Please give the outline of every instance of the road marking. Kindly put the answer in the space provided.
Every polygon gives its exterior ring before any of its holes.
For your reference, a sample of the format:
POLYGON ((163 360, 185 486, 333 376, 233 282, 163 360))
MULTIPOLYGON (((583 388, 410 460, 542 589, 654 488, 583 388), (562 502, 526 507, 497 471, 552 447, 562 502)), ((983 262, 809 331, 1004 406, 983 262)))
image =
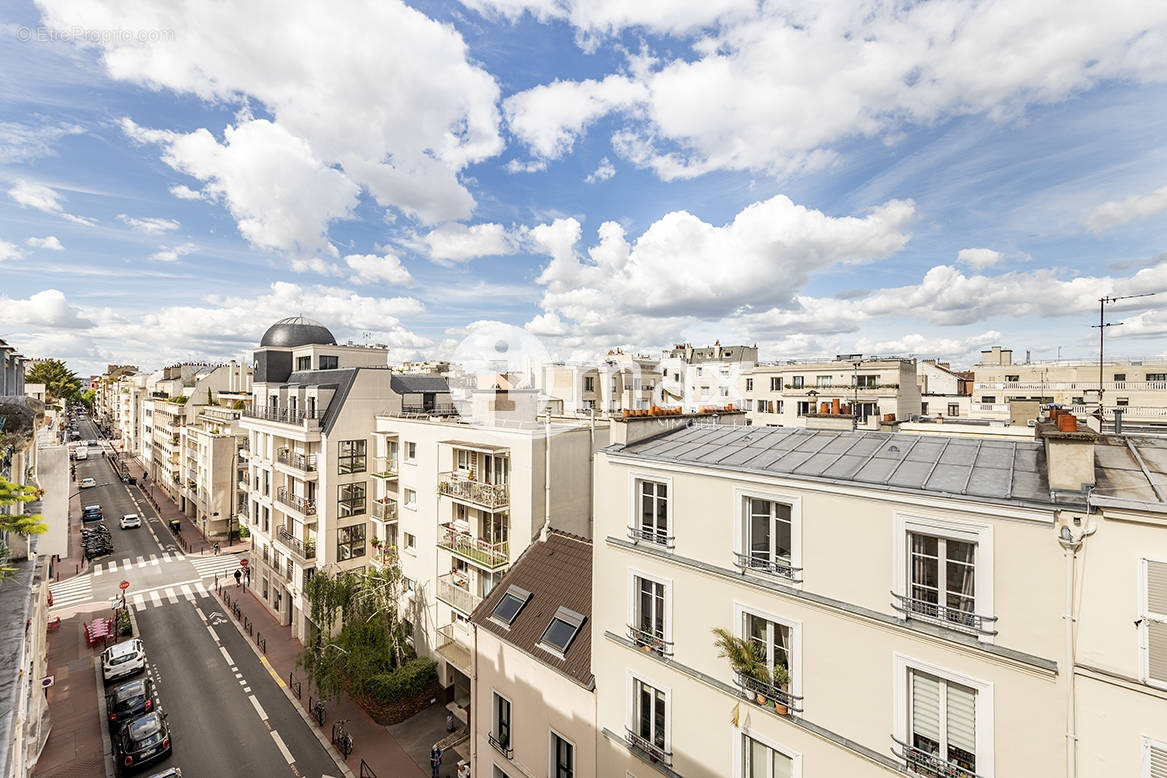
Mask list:
POLYGON ((165 588, 164 593, 169 600, 171 604, 177 603, 178 599, 176 594, 173 588, 165 588))
POLYGON ((110 572, 117 572, 118 568, 118 564, 117 560, 113 560, 108 563, 108 567, 110 572))
POLYGON ((286 687, 286 685, 278 673, 272 667, 266 658, 267 657, 260 656, 260 661, 276 681, 278 685, 282 688, 286 687))
POLYGON ((152 601, 155 606, 161 606, 162 602, 158 591, 154 590, 149 592, 152 601))
POLYGON ((250 691, 247 687, 247 681, 243 679, 239 679, 239 684, 244 687, 246 691, 250 691))
POLYGON ((159 566, 161 560, 152 554, 150 561, 149 559, 149 564, 152 566, 159 566))
POLYGON ((195 583, 195 588, 198 593, 205 596, 209 596, 209 593, 201 580, 195 583))
POLYGON ((139 569, 144 567, 147 565, 147 561, 143 555, 139 555, 137 558, 137 566, 139 569))
POLYGON ((216 642, 217 643, 221 642, 219 637, 212 627, 209 625, 206 626, 208 631, 216 642))
POLYGON ((205 622, 207 619, 200 607, 195 603, 195 609, 200 618, 205 622))
POLYGON ((101 564, 100 563, 93 568, 93 576, 100 576, 103 572, 101 564))
POLYGON ((271 734, 274 741, 289 765, 293 764, 294 758, 279 735, 277 731, 273 730, 272 729, 271 734))
POLYGON ((252 695, 248 698, 262 720, 267 720, 268 718, 266 713, 255 696, 252 695))
POLYGON ((229 665, 234 664, 232 659, 230 655, 224 647, 220 647, 220 651, 229 665))
POLYGON ((188 585, 182 585, 180 589, 182 593, 188 600, 192 600, 194 596, 192 591, 188 585))
POLYGON ((136 610, 140 612, 145 609, 146 605, 145 604, 144 597, 140 594, 135 594, 132 601, 136 610))
POLYGON ((236 678, 242 678, 242 674, 240 672, 236 671, 235 670, 234 674, 236 678))
POLYGON ((248 686, 244 686, 243 690, 245 693, 249 693, 251 692, 251 688, 248 686))

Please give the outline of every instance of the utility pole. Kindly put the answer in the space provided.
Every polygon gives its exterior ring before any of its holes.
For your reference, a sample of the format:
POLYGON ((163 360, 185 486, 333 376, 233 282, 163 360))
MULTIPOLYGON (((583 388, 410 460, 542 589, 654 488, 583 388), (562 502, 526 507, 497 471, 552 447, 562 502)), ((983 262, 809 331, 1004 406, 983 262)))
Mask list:
POLYGON ((1105 305, 1122 300, 1152 296, 1156 293, 1142 293, 1133 295, 1113 296, 1105 296, 1099 299, 1100 306, 1099 315, 1099 325, 1090 325, 1099 329, 1099 340, 1098 387, 1099 421, 1101 421, 1103 414, 1103 391, 1104 337, 1106 329, 1113 326, 1121 326, 1123 322, 1105 322, 1105 305))

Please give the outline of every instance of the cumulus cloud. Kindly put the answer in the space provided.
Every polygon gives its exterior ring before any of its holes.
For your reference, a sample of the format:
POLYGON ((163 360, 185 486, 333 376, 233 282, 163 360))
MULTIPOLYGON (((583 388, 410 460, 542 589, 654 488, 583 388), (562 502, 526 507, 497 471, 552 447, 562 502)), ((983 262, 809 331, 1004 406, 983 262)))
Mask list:
POLYGON ((8 192, 10 198, 22 206, 32 208, 61 218, 80 225, 93 226, 94 220, 65 212, 61 203, 61 194, 50 187, 25 180, 17 180, 13 186, 8 192))
POLYGON ((26 242, 30 247, 56 251, 61 251, 65 249, 58 238, 54 236, 47 236, 43 238, 32 237, 28 238, 26 242))
POLYGON ((151 260, 166 262, 175 262, 181 257, 192 253, 196 251, 198 247, 194 243, 187 242, 180 245, 171 247, 161 246, 158 251, 149 256, 151 260))
POLYGON ((969 248, 958 251, 957 262, 979 272, 995 265, 1005 256, 1000 252, 990 249, 978 248, 969 248))
POLYGON ((0 294, 0 324, 16 327, 41 326, 55 328, 75 329, 92 326, 93 322, 81 316, 77 308, 69 304, 64 294, 57 289, 48 289, 36 293, 25 299, 11 298, 0 294))
POLYGON ((1123 200, 1106 202, 1094 208, 1084 221, 1085 225, 1091 232, 1098 233, 1133 221, 1150 217, 1167 210, 1167 185, 1147 194, 1134 195, 1123 200))
POLYGON ((10 259, 20 258, 23 254, 19 247, 7 241, 0 240, 0 262, 10 259))
POLYGON ((372 254, 360 255, 355 254, 344 257, 345 262, 355 273, 349 278, 350 282, 358 285, 379 282, 402 285, 410 284, 412 280, 410 273, 403 265, 399 257, 390 253, 382 256, 372 254))
MULTIPOLYGON (((203 192, 228 207, 246 238, 259 247, 284 251, 317 250, 330 254, 324 234, 330 221, 348 216, 362 188, 384 207, 397 209, 428 224, 469 217, 476 203, 457 175, 466 166, 498 154, 502 150, 497 103, 500 90, 491 75, 472 61, 466 43, 453 25, 436 22, 400 0, 325 5, 262 0, 244 5, 205 3, 157 6, 102 0, 80 4, 65 0, 46 0, 40 5, 46 25, 56 29, 176 30, 175 36, 112 36, 79 42, 101 48, 101 61, 112 78, 228 104, 250 101, 263 106, 270 119, 254 119, 243 110, 217 139, 208 129, 156 137, 167 163, 204 183, 203 192)), ((195 191, 188 187, 175 196, 190 197, 195 191)))
POLYGON ((154 217, 147 217, 141 218, 131 217, 125 214, 118 214, 116 218, 137 231, 151 235, 161 235, 177 229, 181 226, 178 220, 154 217))
POLYGON ((616 173, 615 168, 608 157, 604 157, 600 162, 596 169, 585 178, 586 183, 596 183, 605 181, 612 178, 616 173))
POLYGON ((197 200, 204 199, 204 195, 199 191, 192 189, 185 185, 174 185, 169 188, 170 193, 179 199, 192 200, 197 200))
POLYGON ((515 240, 501 224, 487 223, 466 226, 458 223, 448 223, 432 231, 421 239, 433 259, 441 261, 464 262, 484 256, 507 255, 516 252, 515 240))

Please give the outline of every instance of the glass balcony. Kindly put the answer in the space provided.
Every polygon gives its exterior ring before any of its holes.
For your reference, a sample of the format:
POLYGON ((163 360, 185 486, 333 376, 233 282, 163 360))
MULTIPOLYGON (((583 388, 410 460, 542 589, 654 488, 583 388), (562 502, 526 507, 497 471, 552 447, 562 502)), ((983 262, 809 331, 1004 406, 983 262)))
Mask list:
POLYGON ((305 498, 291 492, 287 487, 281 486, 276 491, 275 497, 277 502, 290 507, 302 514, 306 516, 314 516, 316 513, 316 507, 315 500, 305 498))
POLYGON ((439 473, 439 493, 443 495, 479 506, 491 510, 506 508, 509 504, 509 488, 507 484, 494 485, 479 481, 471 480, 458 472, 439 473))
POLYGON ((281 527, 277 533, 277 538, 280 543, 289 549, 293 555, 305 561, 315 559, 315 540, 302 540, 285 528, 281 527))
POLYGON ((437 595, 438 599, 465 614, 470 615, 474 609, 481 602, 483 598, 472 593, 469 589, 469 582, 465 577, 454 573, 448 573, 438 577, 437 595))
POLYGON ((306 422, 311 426, 317 425, 320 417, 324 415, 322 411, 313 411, 293 410, 286 408, 275 409, 268 407, 243 409, 242 417, 301 426, 306 422))
POLYGON ((383 457, 374 457, 374 467, 376 471, 370 474, 372 477, 387 480, 395 480, 398 476, 398 462, 397 458, 383 457))
POLYGON ((372 500, 372 518, 387 522, 394 522, 398 520, 398 505, 397 501, 389 498, 381 498, 372 500))
POLYGON ((438 547, 445 549, 481 567, 493 570, 505 566, 509 563, 509 543, 505 541, 491 543, 484 539, 473 537, 469 532, 458 529, 451 524, 443 524, 438 537, 438 547))

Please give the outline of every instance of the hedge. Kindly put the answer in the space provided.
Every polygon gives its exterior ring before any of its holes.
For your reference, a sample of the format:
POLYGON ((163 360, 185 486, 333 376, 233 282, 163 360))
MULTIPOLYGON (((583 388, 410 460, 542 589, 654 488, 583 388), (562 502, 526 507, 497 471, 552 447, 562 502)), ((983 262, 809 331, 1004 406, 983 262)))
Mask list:
POLYGON ((416 657, 391 672, 375 674, 367 679, 364 685, 364 692, 375 701, 385 702, 407 698, 423 693, 436 678, 436 662, 428 657, 416 657))

